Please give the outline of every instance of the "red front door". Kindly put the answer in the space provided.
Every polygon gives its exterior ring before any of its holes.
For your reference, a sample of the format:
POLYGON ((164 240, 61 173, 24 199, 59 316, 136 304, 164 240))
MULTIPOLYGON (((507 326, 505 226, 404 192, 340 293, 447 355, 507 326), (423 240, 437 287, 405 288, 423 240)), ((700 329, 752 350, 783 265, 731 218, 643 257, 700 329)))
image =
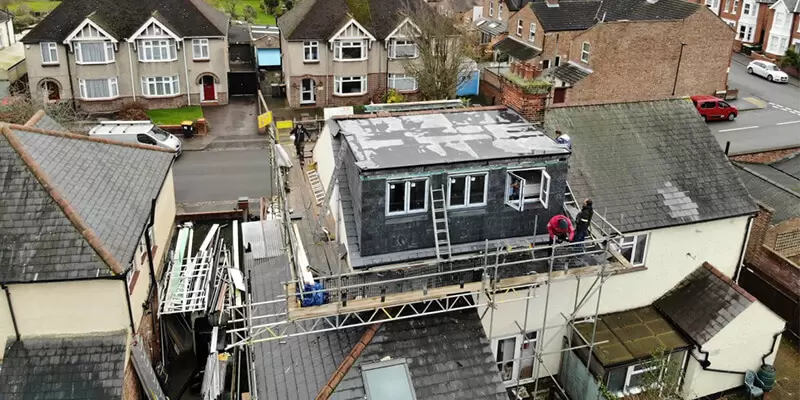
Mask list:
POLYGON ((216 95, 215 86, 213 81, 213 77, 205 76, 203 79, 203 101, 212 101, 216 100, 216 95))

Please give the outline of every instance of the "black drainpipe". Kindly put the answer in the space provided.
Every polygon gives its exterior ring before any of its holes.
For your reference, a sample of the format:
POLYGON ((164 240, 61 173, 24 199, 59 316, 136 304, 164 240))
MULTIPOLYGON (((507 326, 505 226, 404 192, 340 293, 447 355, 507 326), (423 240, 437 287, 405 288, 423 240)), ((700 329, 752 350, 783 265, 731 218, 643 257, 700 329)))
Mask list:
MULTIPOLYGON (((131 295, 125 274, 117 275, 123 284, 126 301, 128 310, 130 326, 132 335, 136 334, 134 319, 131 304, 131 295)), ((132 272, 129 269, 128 273, 132 272)))
POLYGON ((4 284, 0 284, 0 288, 5 291, 8 305, 15 333, 16 341, 20 341, 20 335, 15 315, 11 300, 10 291, 8 287, 4 284))
POLYGON ((766 358, 772 354, 775 350, 775 345, 777 341, 778 336, 782 335, 786 330, 785 327, 784 329, 774 335, 773 336, 773 342, 770 351, 763 356, 762 357, 762 366, 767 365, 765 361, 766 358))
MULTIPOLYGON (((145 229, 145 238, 147 255, 150 273, 150 286, 147 297, 147 302, 152 301, 153 292, 157 286, 157 279, 155 275, 155 272, 152 249, 152 239, 148 234, 150 228, 154 226, 155 212, 157 200, 152 198, 151 203, 150 217, 147 225, 145 229)), ((153 329, 157 326, 156 310, 154 309, 150 309, 153 329)), ((158 309, 157 304, 155 308, 158 309)))
POLYGON ((71 71, 69 56, 70 53, 68 45, 65 48, 66 59, 66 63, 68 71, 68 77, 70 85, 70 91, 72 99, 72 106, 73 110, 77 111, 77 100, 75 96, 74 86, 75 84, 71 71))
POLYGON ((696 344, 698 352, 704 355, 704 360, 697 360, 697 358, 693 356, 699 363, 705 372, 706 371, 731 374, 741 375, 745 375, 745 372, 729 370, 718 369, 710 368, 711 364, 709 360, 709 352, 702 350, 702 345, 696 344))

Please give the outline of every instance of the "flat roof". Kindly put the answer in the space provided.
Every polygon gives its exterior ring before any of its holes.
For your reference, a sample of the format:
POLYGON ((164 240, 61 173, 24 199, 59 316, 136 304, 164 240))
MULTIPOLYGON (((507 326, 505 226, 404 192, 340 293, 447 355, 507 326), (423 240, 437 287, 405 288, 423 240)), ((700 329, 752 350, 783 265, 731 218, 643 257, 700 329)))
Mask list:
POLYGON ((353 152, 358 167, 363 170, 387 169, 439 164, 560 154, 569 154, 568 150, 557 143, 514 111, 506 109, 465 109, 438 113, 403 114, 390 116, 374 117, 336 118, 339 128, 353 152))

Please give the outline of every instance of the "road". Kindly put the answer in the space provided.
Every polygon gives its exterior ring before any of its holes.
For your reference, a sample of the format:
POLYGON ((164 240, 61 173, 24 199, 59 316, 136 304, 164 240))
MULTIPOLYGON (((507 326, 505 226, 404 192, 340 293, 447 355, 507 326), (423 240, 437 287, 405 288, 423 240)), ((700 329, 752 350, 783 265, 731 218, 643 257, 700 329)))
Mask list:
POLYGON ((188 203, 193 206, 203 206, 224 205, 233 204, 240 196, 255 199, 263 196, 270 197, 271 181, 268 149, 253 149, 238 149, 189 152, 184 152, 174 164, 174 174, 177 204, 188 203))
POLYGON ((739 99, 736 103, 741 109, 743 105, 757 105, 765 108, 756 110, 742 111, 735 122, 723 121, 708 124, 723 149, 727 142, 731 142, 729 154, 734 155, 796 146, 800 148, 800 88, 789 84, 772 83, 760 77, 747 74, 746 69, 747 58, 735 53, 729 75, 729 87, 739 89, 739 99))

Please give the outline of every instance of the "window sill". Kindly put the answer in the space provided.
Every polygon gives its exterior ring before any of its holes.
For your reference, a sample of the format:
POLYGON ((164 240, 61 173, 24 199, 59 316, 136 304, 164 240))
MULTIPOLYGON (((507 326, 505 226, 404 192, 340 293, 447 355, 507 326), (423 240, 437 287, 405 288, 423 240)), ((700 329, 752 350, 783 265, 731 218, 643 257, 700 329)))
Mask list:
POLYGON ((209 62, 212 60, 209 58, 193 58, 192 61, 195 62, 209 62))
POLYGON ((419 89, 409 90, 399 90, 397 89, 391 88, 389 89, 393 89, 397 92, 401 94, 414 94, 419 92, 419 89))
POLYGON ((394 214, 386 215, 385 223, 390 224, 401 224, 415 222, 424 221, 428 219, 427 209, 423 211, 409 213, 399 214, 394 214))
POLYGON ((369 60, 367 59, 369 58, 355 59, 335 59, 334 57, 334 61, 337 62, 361 62, 369 60))
POLYGON ((303 106, 308 106, 317 104, 316 103, 316 101, 304 101, 306 102, 301 101, 299 104, 303 106))
POLYGON ((358 93, 350 93, 342 94, 334 93, 333 95, 336 97, 352 97, 363 96, 367 94, 367 92, 362 92, 358 93))
POLYGON ((150 60, 152 61, 147 60, 143 60, 139 59, 139 62, 142 63, 164 63, 175 62, 177 61, 177 57, 176 59, 166 60, 150 60))
POLYGON ((54 63, 42 63, 41 66, 44 67, 59 67, 60 65, 59 61, 54 63))
POLYGON ((115 100, 120 98, 120 96, 114 96, 116 97, 102 98, 80 98, 81 101, 90 102, 97 102, 110 101, 115 100))
POLYGON ((109 61, 105 62, 76 62, 76 65, 90 65, 88 66, 95 65, 105 65, 114 64, 117 62, 115 61, 109 61))
POLYGON ((179 93, 180 94, 160 95, 149 95, 143 94, 140 96, 146 99, 165 99, 181 97, 183 95, 179 93))
POLYGON ((320 61, 318 60, 303 60, 303 63, 306 64, 320 64, 320 61))
POLYGON ((400 61, 405 60, 410 60, 419 58, 419 56, 416 56, 412 57, 389 57, 390 60, 400 61))

